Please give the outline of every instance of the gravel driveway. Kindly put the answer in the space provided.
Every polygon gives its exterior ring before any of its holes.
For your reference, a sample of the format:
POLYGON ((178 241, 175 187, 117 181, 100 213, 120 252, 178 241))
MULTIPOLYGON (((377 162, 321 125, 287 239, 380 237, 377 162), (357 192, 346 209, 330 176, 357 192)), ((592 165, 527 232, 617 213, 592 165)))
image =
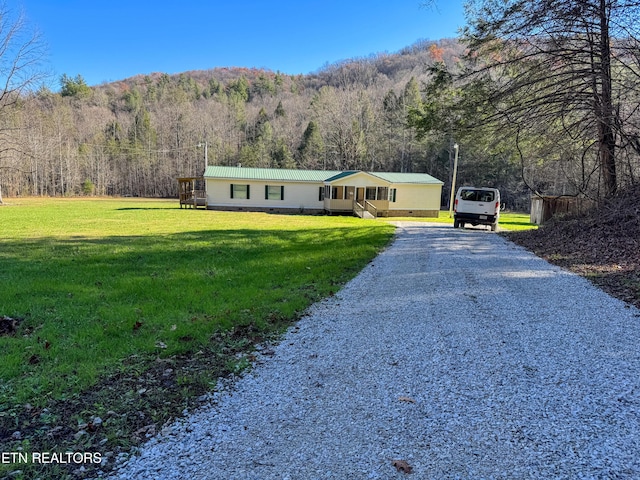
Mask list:
POLYGON ((315 305, 272 352, 233 386, 215 394, 210 406, 167 428, 118 471, 117 479, 393 479, 397 478, 442 479, 640 478, 640 311, 604 294, 584 280, 547 263, 491 232, 403 222, 399 224, 396 241, 334 297, 315 305), (403 459, 413 470, 411 476, 399 471, 391 463, 403 459))

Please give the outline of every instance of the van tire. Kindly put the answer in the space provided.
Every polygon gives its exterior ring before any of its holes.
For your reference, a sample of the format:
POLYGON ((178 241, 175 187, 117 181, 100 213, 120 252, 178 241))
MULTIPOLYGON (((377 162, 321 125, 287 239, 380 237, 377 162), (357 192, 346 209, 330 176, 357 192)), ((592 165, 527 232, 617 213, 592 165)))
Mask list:
POLYGON ((458 220, 454 220, 453 228, 459 228, 460 225, 458 220))
POLYGON ((497 223, 492 223, 490 227, 491 227, 491 231, 495 232, 497 229, 497 223))

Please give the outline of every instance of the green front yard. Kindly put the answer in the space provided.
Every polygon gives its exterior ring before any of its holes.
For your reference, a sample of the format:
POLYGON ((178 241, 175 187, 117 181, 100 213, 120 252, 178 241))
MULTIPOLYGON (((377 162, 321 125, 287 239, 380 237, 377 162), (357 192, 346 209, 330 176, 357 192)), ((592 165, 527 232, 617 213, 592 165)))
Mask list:
MULTIPOLYGON (((210 389, 218 377, 242 368, 249 363, 252 343, 278 335, 312 303, 331 294, 361 270, 390 240, 394 230, 388 223, 347 217, 292 216, 179 209, 176 201, 129 199, 8 199, 0 209, 0 317, 5 327, 0 338, 0 433, 5 451, 51 448, 116 451, 135 443, 135 431, 142 422, 158 426, 192 403, 190 399, 210 389), (96 417, 104 420, 97 429, 78 436, 79 429, 96 417)), ((69 473, 64 468, 55 475, 69 473)))

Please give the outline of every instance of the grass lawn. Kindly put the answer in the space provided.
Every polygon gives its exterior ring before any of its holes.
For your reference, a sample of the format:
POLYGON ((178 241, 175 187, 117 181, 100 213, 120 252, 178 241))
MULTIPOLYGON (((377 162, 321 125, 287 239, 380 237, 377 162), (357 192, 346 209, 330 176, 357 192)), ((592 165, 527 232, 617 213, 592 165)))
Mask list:
MULTIPOLYGON (((107 459, 144 439, 144 435, 194 403, 190 400, 210 389, 219 376, 241 369, 249 363, 252 344, 279 334, 312 303, 332 293, 361 270, 390 240, 394 230, 388 223, 347 217, 293 216, 178 209, 177 201, 129 199, 6 199, 0 211, 0 315, 5 331, 0 337, 0 437, 5 452, 50 450, 99 451, 107 459)), ((0 473, 22 470, 15 478, 63 478, 71 471, 65 466, 15 465, 0 465, 0 473)))
MULTIPOLYGON (((538 225, 530 223, 530 218, 529 214, 506 211, 500 213, 499 228, 501 230, 506 230, 510 231, 521 230, 537 229, 538 225)), ((453 218, 449 218, 449 210, 440 210, 438 218, 421 218, 419 219, 410 217, 399 219, 394 218, 394 220, 399 220, 420 221, 453 224, 453 218)))

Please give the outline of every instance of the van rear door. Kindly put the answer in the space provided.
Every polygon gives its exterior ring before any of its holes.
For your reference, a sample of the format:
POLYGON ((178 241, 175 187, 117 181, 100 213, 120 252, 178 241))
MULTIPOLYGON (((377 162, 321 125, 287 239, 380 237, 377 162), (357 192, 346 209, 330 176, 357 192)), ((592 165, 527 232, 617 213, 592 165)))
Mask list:
POLYGON ((461 187, 457 192, 454 207, 454 227, 462 226, 466 223, 470 223, 474 225, 482 224, 491 226, 492 230, 496 230, 499 217, 500 205, 500 197, 498 189, 488 188, 461 187))
POLYGON ((456 207, 456 211, 463 213, 469 213, 481 215, 495 215, 496 211, 495 205, 496 203, 496 196, 494 190, 474 189, 461 189, 456 207))

